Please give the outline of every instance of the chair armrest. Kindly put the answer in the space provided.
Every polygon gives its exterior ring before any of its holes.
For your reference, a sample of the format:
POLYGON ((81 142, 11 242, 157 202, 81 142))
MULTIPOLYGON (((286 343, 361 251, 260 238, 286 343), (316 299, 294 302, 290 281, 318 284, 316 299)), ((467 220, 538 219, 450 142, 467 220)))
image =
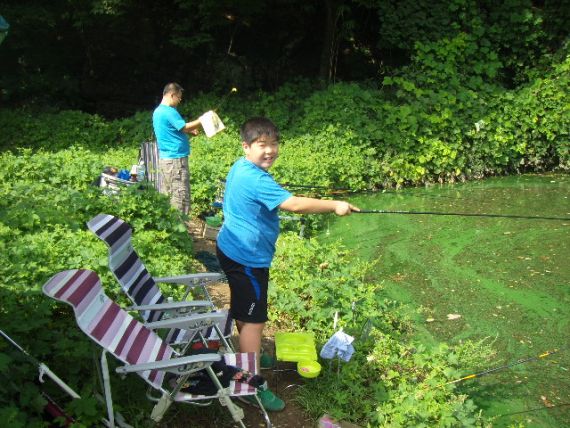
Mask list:
POLYGON ((221 280, 224 276, 223 274, 214 272, 208 272, 204 273, 188 274, 183 275, 167 277, 153 278, 155 282, 160 283, 167 283, 182 284, 191 287, 201 286, 205 285, 204 282, 217 281, 221 280))
POLYGON ((186 312, 190 312, 192 308, 212 308, 212 302, 203 300, 188 300, 186 301, 178 301, 161 303, 157 304, 141 305, 134 305, 127 308, 129 310, 144 311, 148 310, 169 311, 174 311, 177 313, 182 314, 186 312))
POLYGON ((207 328, 215 325, 226 320, 226 315, 221 312, 208 312, 206 313, 195 314, 188 316, 175 318, 171 318, 153 322, 147 323, 144 325, 152 330, 178 328, 188 330, 207 328))
POLYGON ((200 354, 167 360, 145 363, 121 366, 116 368, 116 373, 122 373, 143 372, 149 370, 155 370, 166 371, 180 375, 194 372, 206 368, 214 362, 220 361, 222 357, 220 354, 200 354))

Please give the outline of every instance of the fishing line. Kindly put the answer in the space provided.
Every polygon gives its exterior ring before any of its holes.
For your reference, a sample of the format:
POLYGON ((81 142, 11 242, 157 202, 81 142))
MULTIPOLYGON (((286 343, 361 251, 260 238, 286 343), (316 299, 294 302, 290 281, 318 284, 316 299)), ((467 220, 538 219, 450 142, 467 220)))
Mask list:
MULTIPOLYGON (((316 192, 316 196, 325 196, 343 194, 353 195, 364 194, 374 194, 378 193, 396 195, 401 194, 401 191, 394 191, 383 189, 353 189, 345 187, 336 187, 313 185, 307 185, 287 183, 283 183, 282 186, 287 188, 296 189, 318 190, 322 190, 322 192, 316 192)), ((448 198, 453 200, 457 200, 462 198, 444 196, 442 195, 417 195, 412 193, 406 195, 418 197, 439 198, 448 198)))
MULTIPOLYGON (((445 202, 444 200, 454 202, 469 201, 473 201, 473 199, 464 197, 441 195, 419 194, 409 192, 405 193, 401 191, 396 191, 381 189, 363 189, 359 190, 340 187, 332 187, 312 185, 303 185, 286 183, 281 186, 291 189, 297 189, 316 190, 313 192, 309 192, 311 197, 318 197, 318 198, 334 196, 348 196, 370 194, 380 194, 385 195, 413 197, 425 199, 430 199, 445 202)), ((480 204, 494 204, 494 199, 486 199, 477 202, 480 204)), ((504 200, 502 203, 503 207, 513 208, 513 205, 504 203, 504 200)))
POLYGON ((481 372, 473 374, 468 375, 461 378, 444 383, 437 386, 437 387, 441 387, 480 377, 506 369, 511 367, 525 363, 531 361, 537 361, 540 359, 553 355, 562 351, 561 349, 556 349, 552 351, 547 351, 542 353, 536 356, 520 359, 512 363, 507 364, 493 368, 485 370, 481 372))
POLYGON ((570 403, 562 403, 555 405, 545 406, 538 408, 531 409, 523 411, 516 412, 504 414, 502 414, 495 417, 499 418, 509 416, 539 411, 542 410, 548 410, 560 407, 570 406, 570 403))
POLYGON ((500 218, 527 219, 551 220, 570 221, 570 217, 544 216, 532 216, 518 215, 500 214, 478 213, 443 212, 427 211, 415 211, 393 210, 361 210, 359 211, 353 211, 353 213, 360 214, 391 214, 414 215, 425 215, 448 216, 475 217, 500 218))

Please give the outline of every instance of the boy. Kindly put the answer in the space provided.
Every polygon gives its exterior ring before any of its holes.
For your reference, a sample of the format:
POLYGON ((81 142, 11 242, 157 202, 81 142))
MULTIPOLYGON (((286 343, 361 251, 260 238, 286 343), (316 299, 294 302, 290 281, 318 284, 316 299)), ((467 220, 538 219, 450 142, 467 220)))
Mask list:
MULTIPOLYGON (((279 145, 279 130, 268 118, 257 117, 248 120, 241 127, 241 138, 245 156, 234 163, 227 177, 223 204, 224 222, 217 239, 217 255, 221 266, 228 279, 231 293, 230 313, 236 322, 239 333, 240 352, 256 352, 259 362, 262 334, 267 319, 267 292, 269 277, 269 270, 275 251, 275 245, 279 232, 278 210, 308 214, 333 212, 341 216, 348 215, 353 211, 360 211, 357 207, 343 201, 323 200, 294 196, 275 182, 273 178, 267 171, 278 157, 279 145)), ((284 409, 284 402, 268 389, 257 393, 266 410, 277 411, 284 409)))

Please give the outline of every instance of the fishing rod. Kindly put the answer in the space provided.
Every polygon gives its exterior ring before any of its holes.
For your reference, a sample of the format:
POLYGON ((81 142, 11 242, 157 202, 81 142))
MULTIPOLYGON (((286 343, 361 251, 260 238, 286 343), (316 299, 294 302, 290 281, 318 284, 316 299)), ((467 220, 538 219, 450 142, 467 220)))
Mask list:
POLYGON ((81 398, 80 396, 54 373, 43 363, 38 360, 31 355, 2 330, 0 328, 0 334, 11 344, 25 355, 28 360, 39 368, 39 379, 43 384, 43 378, 44 374, 48 376, 51 379, 63 390, 70 396, 75 399, 81 398))
POLYGON ((361 214, 391 214, 414 215, 425 215, 448 216, 477 217, 500 218, 527 219, 553 220, 570 221, 570 217, 544 216, 532 216, 518 215, 500 214, 478 213, 443 212, 427 211, 415 211, 393 210, 382 210, 374 209, 372 210, 367 210, 353 211, 354 213, 361 214))
POLYGON ((225 103, 230 95, 231 95, 238 92, 238 90, 236 87, 232 87, 230 91, 226 93, 220 102, 213 110, 215 112, 217 112, 225 103))
MULTIPOLYGON (((38 380, 44 384, 44 375, 46 375, 58 386, 73 399, 81 399, 80 395, 76 392, 60 378, 56 374, 51 371, 47 365, 40 361, 30 354, 0 328, 0 335, 8 342, 18 350, 24 354, 25 358, 39 369, 39 375, 38 380)), ((69 424, 75 421, 65 414, 53 399, 43 392, 42 396, 46 399, 48 403, 45 408, 48 413, 54 417, 64 417, 69 424)), ((109 415, 109 420, 102 418, 102 422, 105 426, 113 428, 116 426, 123 428, 134 428, 124 421, 124 417, 117 412, 113 415, 109 415)))
POLYGON ((324 190, 337 191, 345 191, 355 193, 360 191, 344 187, 332 187, 328 186, 310 185, 295 184, 289 183, 283 183, 282 186, 285 187, 291 188, 314 189, 324 190))
POLYGON ((505 369, 531 361, 538 361, 538 360, 555 354, 561 352, 561 349, 556 349, 552 351, 547 351, 535 356, 517 360, 517 361, 497 367, 485 370, 481 372, 473 374, 468 375, 461 378, 444 383, 437 386, 437 387, 441 387, 480 377, 505 369))
MULTIPOLYGON (((308 184, 308 185, 292 183, 280 183, 283 187, 296 189, 323 190, 323 192, 316 194, 322 196, 327 194, 335 194, 346 193, 354 195, 355 194, 377 193, 388 194, 397 194, 399 191, 392 191, 384 189, 363 189, 359 190, 346 187, 334 187, 308 184)), ((221 208, 221 202, 223 198, 225 183, 225 179, 219 179, 220 183, 217 191, 216 200, 213 205, 215 208, 221 208)), ((461 200, 465 200, 465 198, 445 196, 446 195, 427 195, 410 193, 409 196, 425 198, 432 198, 437 199, 446 198, 454 201, 461 200)))
MULTIPOLYGON (((314 185, 306 185, 287 183, 281 184, 285 188, 315 190, 317 196, 323 196, 343 194, 357 195, 360 194, 377 194, 398 195, 401 191, 388 190, 384 189, 353 189, 345 187, 334 187, 314 185)), ((407 196, 434 199, 445 199, 453 201, 460 201, 467 200, 467 198, 452 196, 440 195, 418 194, 410 192, 405 195, 407 196)), ((484 203, 491 203, 491 201, 481 201, 484 203)))
POLYGON ((511 413, 503 414, 497 416, 495 417, 499 418, 521 414, 528 413, 545 410, 550 410, 556 408, 570 406, 570 403, 560 403, 562 404, 552 405, 546 405, 542 407, 521 411, 511 413))

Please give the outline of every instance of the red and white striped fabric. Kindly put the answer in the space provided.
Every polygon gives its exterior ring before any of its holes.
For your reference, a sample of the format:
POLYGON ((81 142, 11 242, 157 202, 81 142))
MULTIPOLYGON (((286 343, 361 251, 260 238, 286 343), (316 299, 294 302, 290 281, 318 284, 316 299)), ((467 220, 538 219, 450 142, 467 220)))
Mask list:
MULTIPOLYGON (((257 373, 257 359, 254 352, 246 353, 223 354, 225 362, 228 365, 234 366, 253 373, 257 373)), ((231 381, 228 388, 229 394, 231 396, 243 396, 256 394, 257 390, 253 387, 246 383, 241 382, 231 381)), ((175 401, 194 401, 204 399, 208 399, 212 397, 201 395, 196 395, 180 392, 175 396, 175 401)))
MULTIPOLYGON (((67 270, 54 275, 43 287, 43 292, 48 296, 71 305, 74 311, 77 323, 83 332, 118 359, 127 364, 151 363, 171 359, 174 354, 174 350, 158 336, 121 308, 106 295, 97 274, 89 270, 67 270)), ((238 367, 251 372, 257 372, 257 360, 254 353, 239 353, 235 354, 224 354, 226 364, 238 367)), ((231 381, 228 391, 230 396, 251 395, 256 394, 256 389, 245 383, 231 381)), ((165 372, 154 370, 137 373, 155 388, 161 390, 165 372)), ((176 401, 190 401, 210 398, 211 397, 179 393, 176 397, 176 401)))
MULTIPOLYGON (((135 319, 106 296, 98 276, 95 272, 87 270, 69 270, 58 273, 54 276, 42 287, 45 294, 57 300, 70 304, 73 308, 77 322, 82 331, 121 361, 128 364, 137 364, 167 360, 173 356, 173 349, 165 343, 157 335, 135 319)), ((149 370, 138 374, 155 388, 160 389, 164 378, 164 372, 149 370)))
MULTIPOLYGON (((149 305, 163 303, 165 299, 159 288, 134 249, 131 242, 132 230, 129 224, 118 218, 107 214, 99 214, 87 223, 88 228, 100 239, 106 243, 109 248, 109 267, 125 292, 136 305, 149 305)), ((198 330, 185 330, 174 328, 168 333, 166 340, 169 344, 174 345, 192 340, 196 334, 198 330)), ((165 313, 158 310, 141 311, 141 315, 146 322, 152 322, 161 320, 165 313)), ((223 311, 226 320, 218 325, 221 332, 227 337, 231 335, 233 327, 232 320, 229 316, 227 311, 223 311)), ((215 340, 219 339, 214 328, 210 327, 202 330, 202 334, 208 340, 215 340)))

